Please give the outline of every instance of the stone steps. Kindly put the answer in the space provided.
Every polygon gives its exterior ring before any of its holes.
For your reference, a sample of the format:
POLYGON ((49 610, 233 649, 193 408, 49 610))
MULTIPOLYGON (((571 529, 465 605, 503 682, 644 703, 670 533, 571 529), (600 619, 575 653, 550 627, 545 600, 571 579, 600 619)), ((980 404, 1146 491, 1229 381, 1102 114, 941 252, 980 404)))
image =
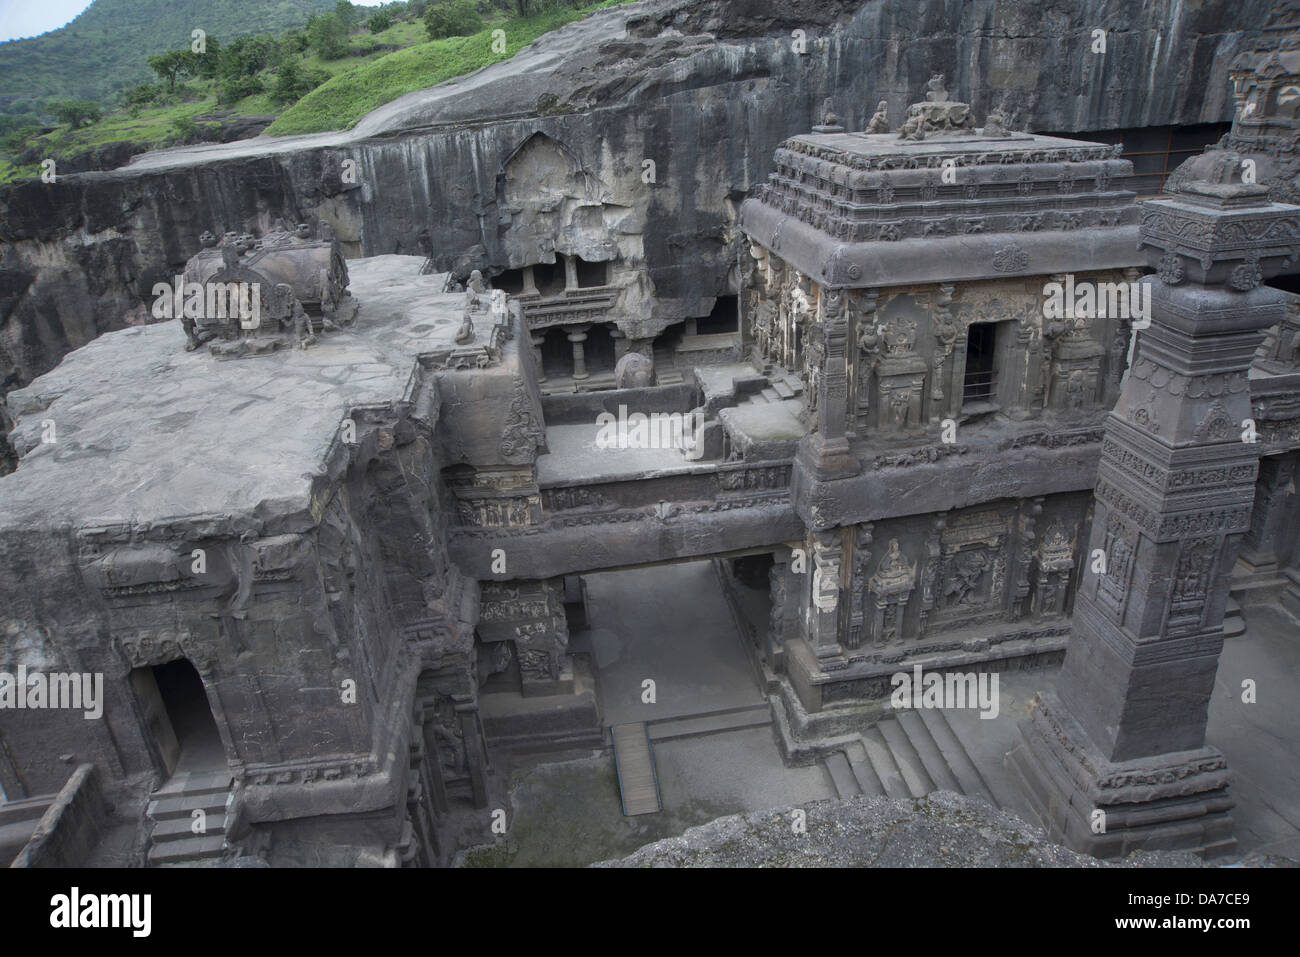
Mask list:
POLYGON ((945 759, 946 765, 957 781, 956 791, 972 797, 981 797, 994 806, 998 804, 987 784, 942 711, 922 708, 918 713, 945 759))
POLYGON ((674 354, 666 348, 654 349, 653 359, 654 363, 656 384, 660 386, 678 384, 682 382, 683 378, 676 366, 674 354))
POLYGON ((878 722, 859 735, 857 739, 823 757, 821 763, 830 784, 840 798, 860 795, 888 797, 894 799, 923 796, 936 790, 948 790, 982 799, 997 807, 996 800, 941 710, 907 710, 878 722))
POLYGON ((877 776, 887 797, 896 799, 911 796, 897 763, 886 741, 879 730, 878 726, 874 726, 860 737, 870 763, 877 776))
POLYGON ((767 384, 760 390, 750 393, 739 404, 762 405, 772 404, 798 398, 803 392, 803 382, 796 376, 784 373, 766 376, 767 384))
POLYGON ((1235 637, 1245 632, 1246 627, 1240 603, 1235 598, 1229 597, 1225 609, 1225 615, 1223 623, 1224 638, 1235 637))
POLYGON ((151 865, 194 863, 218 859, 224 854, 225 846, 224 832, 217 835, 209 834, 171 841, 151 847, 148 859, 151 865))
POLYGON ((769 726, 772 720, 770 706, 766 702, 756 705, 717 711, 703 714, 653 720, 647 723, 649 736, 652 742, 706 735, 730 731, 769 726))
POLYGON ((885 796, 885 789, 870 760, 865 747, 861 741, 856 741, 849 744, 845 749, 845 754, 861 792, 868 796, 885 796))
POLYGON ((227 815, 233 780, 227 771, 214 772, 178 773, 154 793, 146 809, 146 816, 153 822, 147 855, 149 865, 188 865, 218 860, 225 854, 227 815), (198 834, 193 831, 195 810, 203 811, 203 832, 198 834))
POLYGON ((840 798, 852 797, 863 793, 861 788, 856 779, 844 751, 838 750, 823 758, 821 763, 829 777, 832 787, 840 798))

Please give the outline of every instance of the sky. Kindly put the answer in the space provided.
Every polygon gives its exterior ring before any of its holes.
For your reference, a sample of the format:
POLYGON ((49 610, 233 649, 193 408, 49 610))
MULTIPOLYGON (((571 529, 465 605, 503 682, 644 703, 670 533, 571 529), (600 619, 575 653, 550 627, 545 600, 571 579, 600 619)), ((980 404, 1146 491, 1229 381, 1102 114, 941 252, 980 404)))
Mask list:
MULTIPOLYGON (((64 26, 90 5, 90 0, 0 0, 0 41, 33 36, 64 26)), ((352 0, 357 6, 378 6, 383 0, 352 0)))

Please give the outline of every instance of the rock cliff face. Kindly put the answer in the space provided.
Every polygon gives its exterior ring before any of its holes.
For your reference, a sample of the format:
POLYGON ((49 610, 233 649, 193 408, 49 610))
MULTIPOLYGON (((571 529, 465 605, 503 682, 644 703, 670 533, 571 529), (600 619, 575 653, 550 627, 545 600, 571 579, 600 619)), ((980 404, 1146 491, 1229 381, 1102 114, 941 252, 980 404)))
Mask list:
POLYGON ((716 296, 728 294, 739 235, 734 226, 738 203, 767 176, 773 150, 782 139, 811 128, 827 96, 848 128, 863 129, 880 99, 887 99, 895 125, 933 72, 946 73, 953 97, 971 103, 977 116, 999 107, 1020 128, 1055 133, 1229 120, 1228 66, 1268 16, 1269 0, 1171 0, 1143 5, 1095 0, 839 0, 646 1, 603 12, 551 35, 512 59, 453 84, 408 95, 364 118, 352 132, 279 140, 264 138, 150 154, 115 172, 61 176, 54 185, 31 181, 0 189, 0 389, 6 392, 54 366, 63 355, 103 332, 147 320, 152 285, 179 272, 204 229, 266 230, 274 220, 331 222, 349 255, 430 253, 442 269, 473 247, 488 272, 511 266, 510 210, 502 200, 502 165, 531 134, 543 131, 579 160, 584 178, 599 185, 607 228, 639 234, 643 291, 635 300, 655 326, 709 311, 716 296), (1093 30, 1107 30, 1107 53, 1092 53, 1093 30), (614 228, 608 210, 621 208, 614 228))

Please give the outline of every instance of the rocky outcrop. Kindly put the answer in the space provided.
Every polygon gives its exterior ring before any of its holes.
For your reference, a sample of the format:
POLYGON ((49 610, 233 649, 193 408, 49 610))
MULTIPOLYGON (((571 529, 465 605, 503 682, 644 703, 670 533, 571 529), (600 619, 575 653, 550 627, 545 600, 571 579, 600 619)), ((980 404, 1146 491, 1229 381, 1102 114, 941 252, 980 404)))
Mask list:
POLYGON ((1140 852, 1117 864, 1104 863, 1048 841, 1042 830, 1004 809, 953 792, 937 791, 923 798, 896 800, 878 797, 820 801, 806 806, 724 817, 686 831, 683 835, 649 844, 625 858, 592 865, 602 867, 1092 867, 1125 866, 1204 867, 1196 855, 1167 852, 1140 852))
POLYGON ((767 176, 773 150, 785 137, 809 130, 827 96, 848 128, 862 128, 882 98, 900 115, 933 72, 946 72, 954 97, 970 103, 978 117, 999 107, 1018 128, 1061 133, 1230 119, 1226 65, 1252 42, 1246 32, 1267 19, 1268 0, 1213 0, 1197 7, 1024 0, 872 0, 868 2, 649 0, 600 12, 547 36, 515 57, 453 83, 406 96, 375 111, 349 132, 280 139, 268 137, 147 154, 120 170, 20 183, 0 190, 5 245, 0 256, 0 383, 5 391, 54 366, 64 354, 104 331, 144 321, 153 283, 174 276, 197 248, 203 229, 263 232, 276 220, 330 222, 349 256, 426 253, 444 270, 473 245, 483 246, 486 273, 508 266, 499 183, 502 163, 539 130, 570 150, 611 204, 629 207, 618 228, 639 233, 644 286, 638 298, 657 325, 708 313, 716 297, 732 290, 739 234, 734 225, 739 202, 767 176), (1091 53, 1092 30, 1107 31, 1107 53, 1091 53))

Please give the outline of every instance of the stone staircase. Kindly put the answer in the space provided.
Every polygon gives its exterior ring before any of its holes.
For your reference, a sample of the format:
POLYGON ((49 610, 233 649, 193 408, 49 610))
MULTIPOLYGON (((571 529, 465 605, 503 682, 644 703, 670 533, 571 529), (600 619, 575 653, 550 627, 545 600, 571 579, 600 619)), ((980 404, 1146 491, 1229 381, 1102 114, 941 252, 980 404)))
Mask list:
POLYGON ((683 380, 683 376, 677 368, 674 355, 671 349, 662 346, 654 349, 653 359, 656 379, 656 385, 660 386, 680 384, 683 380))
POLYGON ((762 405, 777 403, 800 396, 803 391, 803 382, 797 377, 787 373, 771 376, 768 380, 769 384, 758 392, 752 393, 745 398, 741 404, 762 405))
POLYGON ((883 796, 893 799, 922 796, 936 790, 947 790, 982 799, 997 807, 998 803, 941 709, 905 710, 883 719, 858 736, 856 740, 822 758, 821 763, 838 796, 844 798, 858 795, 883 796))
POLYGON ((766 701, 758 704, 681 717, 658 719, 647 723, 648 736, 652 742, 720 733, 770 725, 772 720, 770 705, 766 701))
POLYGON ((226 850, 226 830, 233 778, 225 770, 202 772, 179 772, 154 793, 146 809, 146 815, 153 823, 146 860, 150 866, 180 865, 199 866, 222 859, 226 850), (194 833, 194 810, 204 811, 204 828, 202 833, 194 833))

